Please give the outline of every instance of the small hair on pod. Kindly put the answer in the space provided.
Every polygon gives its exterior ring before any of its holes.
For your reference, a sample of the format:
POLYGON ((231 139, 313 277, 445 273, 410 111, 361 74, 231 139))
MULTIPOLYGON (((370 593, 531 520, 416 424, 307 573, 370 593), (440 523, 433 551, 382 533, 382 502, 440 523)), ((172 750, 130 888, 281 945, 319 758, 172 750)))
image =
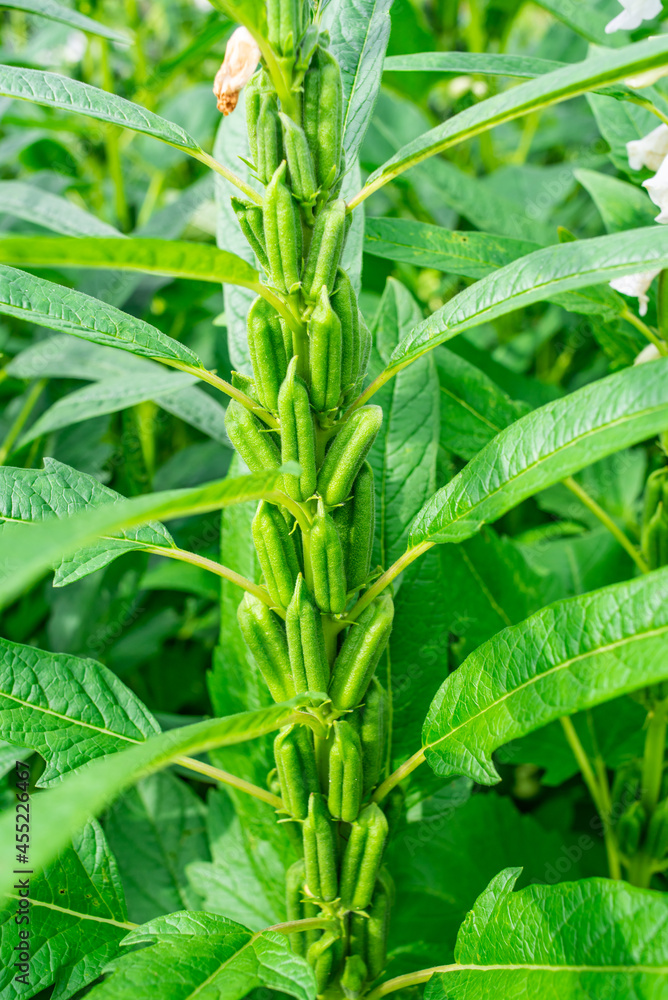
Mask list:
POLYGON ((234 31, 228 41, 223 62, 215 77, 213 91, 217 99, 217 109, 227 116, 236 108, 239 93, 254 73, 261 58, 260 50, 255 40, 247 28, 241 26, 234 31))

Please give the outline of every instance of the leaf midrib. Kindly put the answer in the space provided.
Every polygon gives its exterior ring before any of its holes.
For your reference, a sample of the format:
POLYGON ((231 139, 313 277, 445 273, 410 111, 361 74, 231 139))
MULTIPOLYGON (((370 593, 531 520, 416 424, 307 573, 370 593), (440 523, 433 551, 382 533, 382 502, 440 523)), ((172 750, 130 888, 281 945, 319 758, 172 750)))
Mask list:
MULTIPOLYGON (((512 303, 523 296, 548 288, 551 283, 559 283, 563 281, 567 281, 571 278, 582 275, 586 276, 598 274, 602 268, 594 266, 583 269, 574 270, 557 278, 547 279, 515 292, 499 301, 495 302, 459 321, 453 323, 451 327, 446 324, 443 329, 430 335, 429 346, 422 343, 418 353, 414 357, 419 357, 438 344, 431 344, 431 339, 435 340, 442 334, 452 333, 452 337, 467 328, 465 325, 475 321, 474 325, 479 325, 479 321, 488 313, 494 310, 496 306, 512 303)), ((645 270, 657 261, 644 260, 633 264, 638 271, 645 270)), ((580 288, 593 286, 605 283, 605 279, 589 283, 585 281, 575 288, 565 291, 576 291, 580 288)), ((399 363, 402 367, 410 360, 415 360, 409 349, 409 353, 400 358, 399 363)), ((539 253, 549 251, 554 251, 554 247, 547 247, 535 252, 539 253)), ((614 268, 628 268, 628 264, 615 264, 614 268)), ((500 268, 492 272, 496 278, 502 272, 500 268)), ((392 358, 386 370, 391 370, 397 366, 392 364, 392 358)), ((513 267, 516 262, 513 262, 505 267, 513 267)), ((555 289, 554 294, 560 294, 558 289, 555 289)), ((425 323, 430 324, 433 317, 425 323)), ((428 332, 428 324, 424 327, 428 332)), ((525 260, 526 256, 518 259, 525 260)), ((475 283, 470 288, 476 287, 475 283)), ((511 307, 508 311, 514 311, 511 307)), ((469 291, 468 287, 465 291, 469 291)))
MULTIPOLYGON (((61 714, 52 709, 22 700, 16 696, 0 690, 0 700, 5 698, 33 711, 47 715, 50 715, 65 722, 83 727, 105 735, 109 735, 136 745, 146 742, 146 740, 137 740, 114 731, 109 730, 104 727, 96 726, 79 719, 61 714)), ((152 735, 160 735, 158 732, 152 735)))
POLYGON ((423 751, 430 750, 446 741, 521 691, 562 670, 566 670, 576 663, 581 662, 591 657, 602 655, 622 646, 629 645, 636 641, 643 641, 648 638, 657 637, 668 632, 668 624, 654 629, 650 629, 627 636, 603 646, 599 646, 558 663, 539 674, 535 674, 530 678, 519 685, 506 692, 474 715, 470 715, 465 721, 432 743, 423 746, 423 751))
POLYGON ((467 410, 475 417, 485 424, 496 433, 501 432, 504 428, 495 424, 469 403, 450 389, 446 388, 442 385, 439 385, 440 390, 443 394, 448 396, 463 408, 467 410))
MULTIPOLYGON (((139 925, 129 922, 124 922, 115 920, 111 918, 106 918, 84 913, 31 897, 31 906, 40 906, 65 914, 73 916, 81 920, 87 920, 107 924, 132 931, 139 925)), ((17 894, 8 893, 6 898, 18 900, 21 898, 17 894)))
MULTIPOLYGON (((571 447, 586 440, 587 438, 632 421, 640 419, 654 412, 660 412, 668 407, 668 403, 664 402, 643 410, 636 411, 631 414, 626 414, 603 425, 599 425, 584 432, 580 435, 572 438, 546 455, 538 457, 532 462, 523 467, 517 474, 501 482, 497 488, 485 494, 483 498, 461 513, 453 517, 438 530, 443 530, 469 516, 489 499, 501 492, 511 484, 517 482, 526 474, 538 465, 551 459, 571 447)), ((423 541, 427 541, 431 536, 425 534, 423 541)), ((509 425, 515 427, 519 421, 509 425)))
POLYGON ((606 966, 602 965, 563 965, 535 964, 493 964, 487 965, 465 964, 457 964, 433 969, 434 974, 441 974, 462 971, 512 971, 517 970, 558 972, 556 973, 587 972, 607 974, 618 973, 638 973, 657 975, 664 975, 668 970, 668 965, 659 965, 655 966, 639 965, 606 966))

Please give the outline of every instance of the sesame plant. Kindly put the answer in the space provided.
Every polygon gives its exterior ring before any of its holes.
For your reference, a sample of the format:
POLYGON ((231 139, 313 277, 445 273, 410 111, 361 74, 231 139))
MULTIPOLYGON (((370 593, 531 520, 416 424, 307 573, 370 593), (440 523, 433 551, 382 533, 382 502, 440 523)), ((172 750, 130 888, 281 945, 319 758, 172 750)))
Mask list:
POLYGON ((0 652, 1 865, 0 998, 224 1000, 535 997, 659 1000, 668 982, 668 772, 668 229, 668 43, 660 0, 414 3, 402 0, 222 0, 73 7, 47 0, 7 0, 0 81, 2 432, 0 451, 0 599, 5 610, 0 652))

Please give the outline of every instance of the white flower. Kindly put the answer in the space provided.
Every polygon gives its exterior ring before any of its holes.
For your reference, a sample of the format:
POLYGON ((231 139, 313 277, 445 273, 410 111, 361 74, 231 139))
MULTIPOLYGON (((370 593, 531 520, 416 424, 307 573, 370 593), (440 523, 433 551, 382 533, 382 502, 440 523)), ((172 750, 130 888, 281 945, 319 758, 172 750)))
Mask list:
POLYGON ((255 40, 249 31, 244 27, 239 27, 233 32, 228 41, 223 62, 215 77, 213 91, 217 99, 218 109, 225 115, 230 114, 236 106, 239 93, 254 73, 261 56, 260 50, 255 40))
POLYGON ((612 33, 619 30, 633 30, 641 26, 643 20, 649 20, 655 18, 662 10, 661 0, 618 0, 624 9, 620 14, 607 24, 605 29, 606 33, 612 33))
POLYGON ((641 139, 629 141, 626 145, 630 169, 639 170, 646 167, 657 172, 668 153, 668 125, 662 124, 641 139))
POLYGON ((649 342, 637 356, 634 361, 634 365, 636 365, 655 360, 661 357, 661 355, 656 345, 649 342))
POLYGON ((652 201, 661 209, 659 215, 655 217, 655 221, 659 223, 668 223, 668 155, 664 160, 654 176, 643 182, 643 186, 648 192, 652 201))
POLYGON ((658 275, 660 271, 655 271, 643 272, 626 275, 612 280, 609 284, 615 290, 625 295, 638 298, 639 304, 639 312, 641 316, 646 315, 648 307, 649 298, 647 292, 652 282, 658 275))

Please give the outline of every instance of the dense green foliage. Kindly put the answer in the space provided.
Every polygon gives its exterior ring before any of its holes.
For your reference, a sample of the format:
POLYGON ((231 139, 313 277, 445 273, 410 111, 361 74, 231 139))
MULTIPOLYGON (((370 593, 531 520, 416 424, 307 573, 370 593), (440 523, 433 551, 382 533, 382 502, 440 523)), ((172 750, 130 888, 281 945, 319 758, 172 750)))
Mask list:
POLYGON ((321 0, 133 0, 64 5, 54 0, 10 0, 0 6, 0 789, 0 999, 188 1000, 408 998, 482 1000, 519 996, 655 1000, 668 996, 668 770, 668 229, 668 36, 659 0, 638 0, 639 17, 615 0, 321 0), (18 880, 31 871, 29 912, 18 880))

